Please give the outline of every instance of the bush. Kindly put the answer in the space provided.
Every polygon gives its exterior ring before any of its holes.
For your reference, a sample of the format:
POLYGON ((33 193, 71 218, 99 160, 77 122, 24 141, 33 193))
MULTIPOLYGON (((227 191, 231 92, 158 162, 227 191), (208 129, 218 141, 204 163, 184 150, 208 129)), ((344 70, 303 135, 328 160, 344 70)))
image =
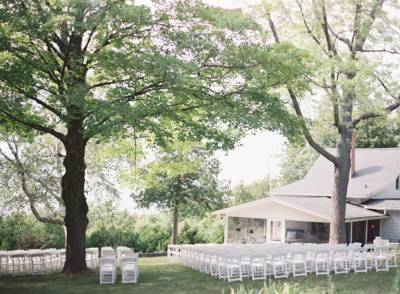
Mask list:
MULTIPOLYGON (((132 248, 136 251, 146 253, 165 251, 170 242, 171 230, 171 217, 168 215, 160 214, 136 215, 118 211, 108 211, 101 210, 94 208, 89 216, 89 226, 87 231, 86 244, 87 247, 120 246, 126 246, 132 248)), ((43 248, 64 248, 64 230, 62 226, 58 225, 46 224, 39 222, 31 215, 15 213, 6 217, 0 217, 0 249, 5 250, 43 248)), ((208 243, 223 243, 223 222, 219 217, 209 216, 204 218, 187 218, 182 220, 179 225, 180 229, 178 237, 178 243, 183 244, 208 243)))
POLYGON ((136 226, 136 230, 139 236, 139 249, 138 251, 146 253, 161 251, 166 251, 168 245, 170 241, 170 234, 171 230, 168 222, 163 215, 151 215, 149 216, 144 216, 139 219, 136 226))
POLYGON ((138 234, 132 229, 125 230, 122 228, 107 228, 103 226, 97 228, 88 235, 86 241, 86 247, 95 247, 112 246, 110 247, 124 246, 137 249, 139 247, 138 242, 138 234))
POLYGON ((15 213, 7 217, 0 218, 0 249, 7 250, 41 248, 59 248, 64 247, 64 231, 62 226, 38 222, 33 216, 24 214, 15 213))
POLYGON ((178 243, 183 244, 209 243, 222 243, 224 238, 224 228, 222 220, 220 218, 213 216, 207 216, 201 219, 198 218, 186 219, 181 223, 181 227, 180 232, 178 238, 178 243))

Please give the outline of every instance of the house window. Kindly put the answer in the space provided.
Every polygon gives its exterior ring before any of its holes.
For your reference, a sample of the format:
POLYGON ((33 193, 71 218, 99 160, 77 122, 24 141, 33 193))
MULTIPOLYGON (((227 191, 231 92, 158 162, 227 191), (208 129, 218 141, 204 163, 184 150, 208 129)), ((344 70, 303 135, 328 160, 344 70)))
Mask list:
POLYGON ((400 189, 399 188, 399 175, 396 179, 396 190, 400 189))

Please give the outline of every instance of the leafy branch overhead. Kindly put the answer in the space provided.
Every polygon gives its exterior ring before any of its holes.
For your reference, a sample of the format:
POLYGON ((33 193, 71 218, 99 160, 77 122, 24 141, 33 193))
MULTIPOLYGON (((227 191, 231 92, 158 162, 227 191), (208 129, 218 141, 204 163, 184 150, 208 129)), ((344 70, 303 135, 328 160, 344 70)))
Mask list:
MULTIPOLYGON (((154 5, 154 9, 143 6, 125 4, 120 1, 31 1, 24 3, 6 1, 0 5, 1 30, 0 79, 1 84, 0 119, 44 133, 48 133, 65 142, 64 130, 74 120, 81 121, 83 134, 87 140, 94 137, 103 138, 123 133, 132 128, 144 135, 153 134, 160 141, 171 133, 168 127, 178 130, 187 138, 208 137, 215 142, 225 138, 223 145, 231 145, 233 139, 223 135, 228 127, 278 129, 286 135, 295 135, 295 119, 289 115, 273 89, 285 83, 302 88, 303 60, 291 54, 295 50, 288 45, 271 48, 264 43, 258 24, 235 10, 228 11, 210 7, 195 1, 186 1, 154 5), (283 55, 287 58, 278 59, 283 69, 288 65, 297 70, 273 70, 266 65, 283 55), (282 123, 292 120, 292 124, 282 123)), ((282 68, 275 62, 275 69, 282 68)))

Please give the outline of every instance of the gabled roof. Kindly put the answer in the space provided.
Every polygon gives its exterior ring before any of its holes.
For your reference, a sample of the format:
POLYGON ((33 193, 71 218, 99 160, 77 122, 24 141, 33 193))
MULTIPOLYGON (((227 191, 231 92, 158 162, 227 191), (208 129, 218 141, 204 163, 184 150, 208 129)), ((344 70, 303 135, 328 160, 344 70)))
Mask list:
MULTIPOLYGON (((269 197, 254 201, 219 210, 213 213, 218 215, 222 215, 253 218, 260 218, 271 219, 278 218, 291 220, 295 220, 319 222, 329 222, 331 218, 331 199, 327 197, 305 197, 283 196, 277 197, 269 197), (278 204, 294 211, 303 213, 300 220, 298 213, 288 213, 288 211, 283 215, 280 209, 281 208, 275 204, 278 204)), ((347 203, 346 206, 346 222, 370 219, 377 219, 386 217, 384 214, 378 213, 353 204, 347 203)))
MULTIPOLYGON (((356 148, 355 153, 355 162, 356 172, 355 176, 351 177, 349 181, 348 194, 348 198, 354 198, 367 199, 381 192, 392 183, 394 184, 396 177, 400 175, 400 148, 356 148)), ((272 195, 310 196, 331 196, 333 188, 333 173, 334 169, 333 164, 322 156, 320 156, 303 179, 282 187, 270 191, 272 195)), ((335 149, 328 149, 331 153, 335 153, 335 149)))

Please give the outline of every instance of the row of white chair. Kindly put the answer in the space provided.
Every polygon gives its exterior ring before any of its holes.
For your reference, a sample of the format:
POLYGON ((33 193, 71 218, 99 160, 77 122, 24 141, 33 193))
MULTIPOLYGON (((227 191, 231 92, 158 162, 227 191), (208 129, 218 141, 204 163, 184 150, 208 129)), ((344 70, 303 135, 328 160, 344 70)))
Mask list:
MULTIPOLYGON (((9 274, 16 276, 31 274, 34 275, 44 274, 62 269, 64 265, 66 257, 66 249, 54 249, 36 249, 24 250, 0 251, 0 276, 4 274, 9 274)), ((98 248, 86 248, 86 262, 88 267, 94 269, 98 267, 99 254, 98 253, 98 248)))
POLYGON ((43 250, 37 249, 32 249, 30 250, 24 250, 2 251, 0 253, 0 275, 9 274, 16 276, 30 274, 35 275, 44 274, 56 270, 61 269, 65 261, 65 249, 57 250, 59 249, 47 249, 43 250))
POLYGON ((116 251, 110 247, 102 247, 101 250, 101 257, 99 263, 100 284, 114 284, 116 280, 117 276, 117 264, 121 269, 122 279, 122 283, 137 283, 138 278, 139 274, 138 259, 138 254, 133 252, 132 250, 126 247, 117 247, 116 251))
POLYGON ((272 276, 276 278, 288 278, 291 274, 295 276, 306 276, 311 273, 318 275, 328 275, 332 272, 339 274, 353 272, 366 272, 373 269, 377 271, 388 271, 390 267, 397 267, 397 257, 396 252, 397 244, 388 244, 384 246, 367 245, 363 247, 357 242, 348 246, 344 244, 334 245, 325 244, 283 245, 278 246, 274 245, 255 245, 251 246, 241 245, 232 246, 226 245, 218 245, 182 246, 179 250, 179 259, 184 265, 216 277, 230 281, 240 281, 245 277, 250 277, 254 280, 263 279, 272 276))

